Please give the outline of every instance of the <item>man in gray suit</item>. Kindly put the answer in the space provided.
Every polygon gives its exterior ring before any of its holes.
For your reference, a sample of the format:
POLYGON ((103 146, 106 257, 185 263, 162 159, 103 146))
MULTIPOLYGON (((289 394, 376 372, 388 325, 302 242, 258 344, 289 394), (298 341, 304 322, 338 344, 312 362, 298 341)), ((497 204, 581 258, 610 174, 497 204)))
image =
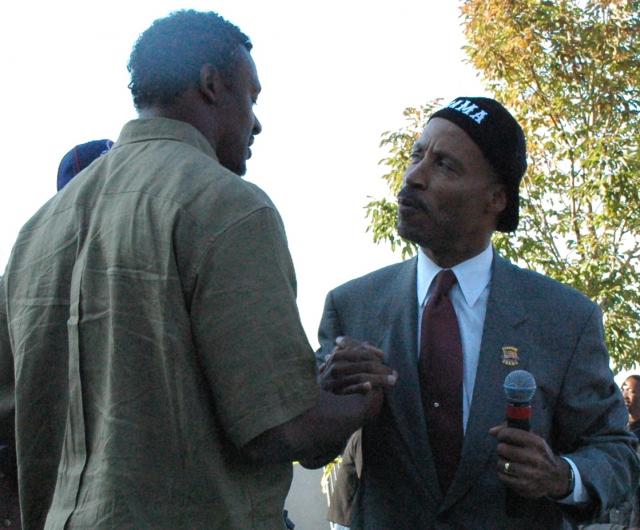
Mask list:
POLYGON ((579 292, 539 274, 519 268, 498 255, 490 245, 493 231, 514 231, 518 223, 519 184, 526 169, 525 137, 518 123, 504 107, 491 98, 458 98, 432 116, 419 140, 415 144, 399 197, 399 235, 420 245, 418 256, 346 283, 328 294, 319 333, 321 358, 332 352, 324 369, 345 375, 352 359, 333 344, 339 335, 367 341, 385 352, 386 363, 398 372, 398 384, 387 392, 383 413, 362 429, 363 470, 353 513, 352 529, 469 529, 558 528, 604 513, 626 496, 639 477, 632 435, 625 429, 626 412, 619 390, 614 383, 604 342, 601 313, 596 305, 579 292), (537 381, 530 432, 505 426, 504 378, 515 369, 528 370, 537 381), (507 491, 515 497, 507 503, 507 491))

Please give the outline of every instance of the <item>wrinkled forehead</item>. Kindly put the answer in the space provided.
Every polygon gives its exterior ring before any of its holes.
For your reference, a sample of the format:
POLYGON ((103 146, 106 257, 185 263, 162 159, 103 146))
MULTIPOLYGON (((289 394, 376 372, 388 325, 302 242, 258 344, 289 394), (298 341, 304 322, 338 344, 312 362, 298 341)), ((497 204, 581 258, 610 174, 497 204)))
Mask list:
POLYGON ((472 145, 481 152, 479 147, 463 128, 448 120, 441 118, 433 118, 428 122, 419 139, 418 142, 423 144, 437 142, 450 144, 453 146, 461 144, 465 147, 472 145))
POLYGON ((475 142, 467 133, 466 131, 451 121, 441 118, 433 118, 427 124, 422 134, 414 146, 414 150, 419 150, 430 149, 440 153, 446 153, 462 161, 477 163, 480 161, 485 164, 490 165, 479 146, 475 142))

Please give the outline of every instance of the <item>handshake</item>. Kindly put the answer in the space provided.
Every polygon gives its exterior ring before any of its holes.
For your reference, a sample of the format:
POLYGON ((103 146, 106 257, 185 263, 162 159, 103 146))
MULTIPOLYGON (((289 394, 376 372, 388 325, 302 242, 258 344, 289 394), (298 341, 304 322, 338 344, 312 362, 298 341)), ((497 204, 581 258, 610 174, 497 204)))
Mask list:
POLYGON ((382 402, 384 389, 393 387, 396 383, 398 376, 397 372, 384 364, 384 352, 370 344, 347 337, 337 337, 334 349, 325 359, 319 368, 319 383, 322 389, 338 395, 359 394, 370 395, 371 406, 368 415, 373 416, 378 413, 382 402))
POLYGON ((321 398, 311 421, 306 424, 305 433, 310 439, 311 446, 299 460, 303 467, 314 469, 325 465, 341 453, 349 437, 366 422, 374 418, 380 413, 384 400, 384 390, 395 386, 399 374, 384 364, 384 352, 370 344, 347 337, 337 337, 332 353, 327 355, 319 368, 318 382, 322 390, 321 398), (313 436, 309 436, 310 429, 314 432, 313 436))

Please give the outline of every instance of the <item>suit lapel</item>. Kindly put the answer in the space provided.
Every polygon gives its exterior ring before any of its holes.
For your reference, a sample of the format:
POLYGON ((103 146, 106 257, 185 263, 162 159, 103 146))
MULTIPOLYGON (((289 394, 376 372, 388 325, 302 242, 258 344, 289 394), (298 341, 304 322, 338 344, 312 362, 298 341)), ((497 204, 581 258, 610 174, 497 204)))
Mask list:
POLYGON ((518 366, 510 366, 502 362, 502 347, 513 346, 521 350, 521 335, 519 329, 526 319, 526 315, 522 300, 518 293, 518 269, 494 253, 493 271, 476 376, 470 413, 464 440, 460 464, 456 477, 442 507, 446 509, 462 497, 478 478, 489 458, 495 455, 495 439, 487 433, 490 428, 503 422, 505 413, 505 399, 503 389, 504 378, 512 369, 526 369, 526 357, 520 359, 518 366))
POLYGON ((427 439, 426 427, 420 397, 420 387, 417 369, 417 329, 418 307, 416 288, 416 270, 417 258, 405 262, 393 284, 389 297, 383 297, 383 304, 378 321, 384 332, 380 345, 387 355, 386 363, 398 372, 399 377, 396 386, 386 393, 387 403, 407 450, 410 454, 420 477, 426 488, 437 501, 442 499, 427 439))

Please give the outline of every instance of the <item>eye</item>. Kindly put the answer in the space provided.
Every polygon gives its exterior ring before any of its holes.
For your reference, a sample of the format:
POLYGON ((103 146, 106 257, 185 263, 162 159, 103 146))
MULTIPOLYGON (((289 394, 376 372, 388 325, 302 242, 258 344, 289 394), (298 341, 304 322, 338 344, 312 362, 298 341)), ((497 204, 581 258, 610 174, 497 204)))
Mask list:
POLYGON ((418 150, 416 150, 411 152, 409 157, 411 162, 415 163, 419 162, 422 158, 422 152, 418 150))
POLYGON ((454 169, 453 165, 446 158, 438 155, 434 163, 435 163, 436 166, 448 171, 453 171, 454 169))

